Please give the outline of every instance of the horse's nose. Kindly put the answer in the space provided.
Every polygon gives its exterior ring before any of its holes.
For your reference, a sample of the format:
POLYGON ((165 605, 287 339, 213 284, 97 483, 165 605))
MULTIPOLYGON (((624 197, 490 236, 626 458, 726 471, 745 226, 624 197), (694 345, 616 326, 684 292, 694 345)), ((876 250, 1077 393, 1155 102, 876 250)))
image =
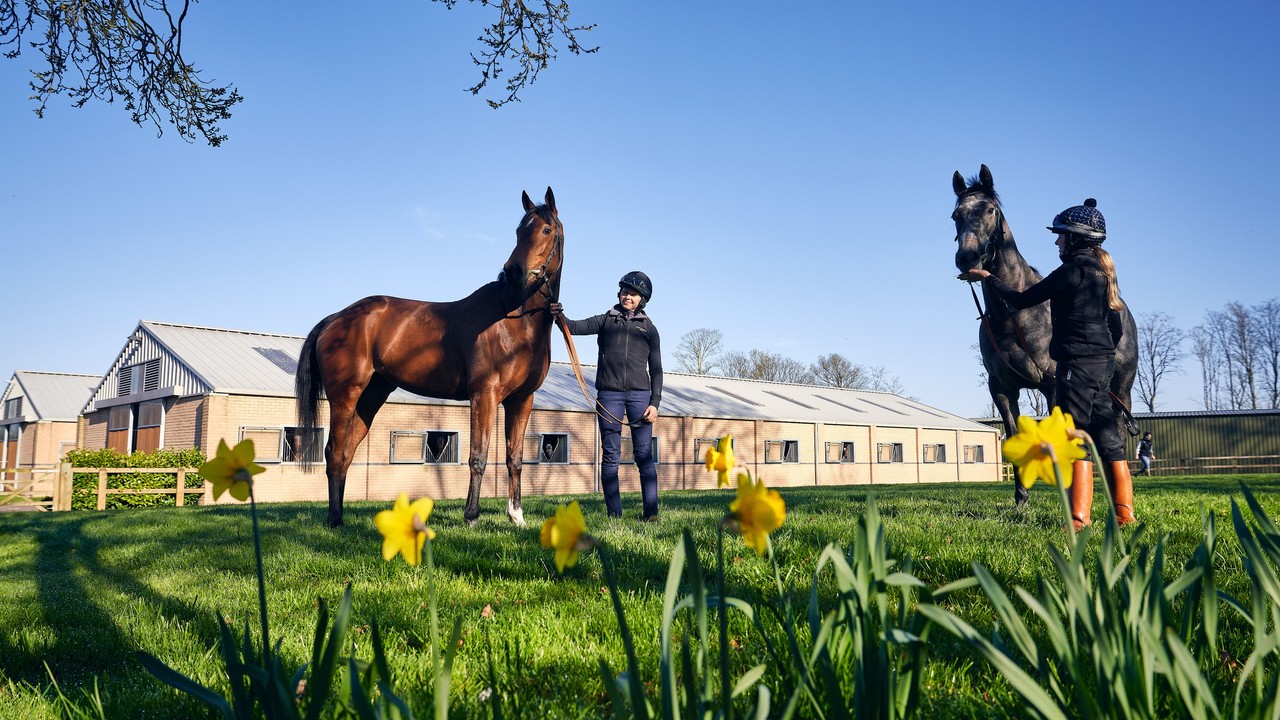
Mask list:
POLYGON ((956 251, 955 262, 957 269, 963 271, 971 269, 978 265, 979 255, 975 250, 962 247, 956 251))
POLYGON ((519 266, 515 264, 503 267, 502 278, 507 286, 514 289, 520 289, 523 285, 524 274, 519 266))

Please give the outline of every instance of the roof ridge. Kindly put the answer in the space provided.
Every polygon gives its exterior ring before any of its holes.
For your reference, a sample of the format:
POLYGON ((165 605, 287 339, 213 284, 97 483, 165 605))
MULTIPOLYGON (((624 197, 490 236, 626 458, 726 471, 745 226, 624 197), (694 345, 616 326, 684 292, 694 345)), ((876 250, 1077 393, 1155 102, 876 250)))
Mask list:
POLYGON ((248 335, 294 339, 305 339, 305 335, 298 335, 248 330, 241 330, 197 325, 186 323, 178 323, 150 320, 141 320, 140 324, 154 327, 155 326, 229 333, 244 335, 248 335))

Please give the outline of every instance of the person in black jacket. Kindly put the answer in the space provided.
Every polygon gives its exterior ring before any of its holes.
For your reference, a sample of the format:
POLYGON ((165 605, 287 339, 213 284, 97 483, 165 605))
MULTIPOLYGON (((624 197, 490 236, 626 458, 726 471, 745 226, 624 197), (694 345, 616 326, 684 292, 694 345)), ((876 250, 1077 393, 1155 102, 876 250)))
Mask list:
MULTIPOLYGON (((618 468, 620 457, 622 422, 624 416, 630 426, 634 458, 640 474, 644 520, 656 520, 658 515, 657 470, 653 452, 653 422, 657 419, 662 390, 663 378, 659 333, 644 309, 652 296, 652 284, 645 272, 631 271, 619 280, 618 304, 603 314, 580 320, 563 319, 573 335, 598 335, 599 354, 595 379, 602 450, 601 465, 601 483, 609 517, 621 517, 622 511, 619 489, 618 468)), ((550 308, 553 315, 561 315, 564 311, 560 303, 553 303, 550 308)))
MULTIPOLYGON (((1116 410, 1108 391, 1115 368, 1115 349, 1123 332, 1120 313, 1124 306, 1120 298, 1113 259, 1101 246, 1106 237, 1105 220, 1091 198, 1058 214, 1048 229, 1056 234, 1061 265, 1038 283, 1020 292, 979 267, 962 274, 962 279, 973 281, 983 280, 1009 305, 1020 310, 1049 300, 1052 326, 1049 355, 1057 361, 1055 391, 1057 405, 1072 417, 1077 427, 1088 430, 1098 448, 1120 525, 1134 522, 1132 482, 1116 420, 1116 410)), ((1078 529, 1090 523, 1093 486, 1092 462, 1075 462, 1070 496, 1074 523, 1078 529)))
POLYGON ((1141 475, 1150 475, 1151 464, 1154 459, 1153 446, 1153 437, 1151 432, 1146 432, 1140 440, 1137 446, 1137 455, 1138 459, 1142 465, 1141 475))

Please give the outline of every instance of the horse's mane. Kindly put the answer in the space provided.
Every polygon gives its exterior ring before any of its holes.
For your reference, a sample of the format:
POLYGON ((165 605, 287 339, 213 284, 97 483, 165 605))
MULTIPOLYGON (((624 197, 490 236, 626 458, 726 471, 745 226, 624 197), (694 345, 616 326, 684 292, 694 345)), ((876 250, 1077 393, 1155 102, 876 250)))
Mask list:
POLYGON ((971 195, 979 194, 994 202, 999 208, 1001 205, 1000 197, 994 189, 983 184, 978 176, 970 176, 967 180, 967 189, 957 197, 957 206, 962 199, 971 195))
POLYGON ((530 217, 535 215, 545 221, 549 223, 553 221, 552 215, 550 210, 546 204, 538 204, 529 210, 522 218, 518 226, 517 230, 525 225, 529 221, 530 217))

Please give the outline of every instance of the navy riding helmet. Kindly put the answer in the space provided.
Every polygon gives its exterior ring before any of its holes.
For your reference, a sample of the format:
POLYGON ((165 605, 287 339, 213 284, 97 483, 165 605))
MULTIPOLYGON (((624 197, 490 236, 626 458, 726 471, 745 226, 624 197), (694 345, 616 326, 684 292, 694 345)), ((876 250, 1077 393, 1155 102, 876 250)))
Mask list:
POLYGON ((632 288, 640 294, 643 303, 647 303, 651 299, 652 293, 652 285, 648 276, 644 273, 640 271, 630 271, 619 280, 619 289, 626 287, 632 288))
POLYGON ((1052 225, 1046 228, 1056 233, 1069 233, 1077 237, 1080 241, 1090 244, 1101 244, 1106 238, 1106 225, 1105 220, 1101 212, 1097 210, 1097 200, 1089 198, 1081 205, 1071 207, 1063 211, 1054 217, 1052 225))

